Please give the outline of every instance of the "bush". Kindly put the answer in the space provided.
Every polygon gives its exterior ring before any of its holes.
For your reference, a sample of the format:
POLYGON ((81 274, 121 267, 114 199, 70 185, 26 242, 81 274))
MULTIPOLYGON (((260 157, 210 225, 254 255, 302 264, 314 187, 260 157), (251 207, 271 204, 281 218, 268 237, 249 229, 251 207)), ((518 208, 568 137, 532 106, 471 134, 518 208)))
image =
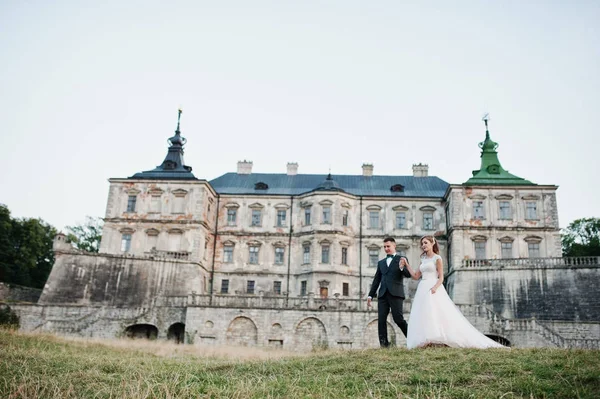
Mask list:
POLYGON ((0 304, 0 327, 5 327, 13 329, 19 328, 20 322, 18 315, 7 305, 0 304))

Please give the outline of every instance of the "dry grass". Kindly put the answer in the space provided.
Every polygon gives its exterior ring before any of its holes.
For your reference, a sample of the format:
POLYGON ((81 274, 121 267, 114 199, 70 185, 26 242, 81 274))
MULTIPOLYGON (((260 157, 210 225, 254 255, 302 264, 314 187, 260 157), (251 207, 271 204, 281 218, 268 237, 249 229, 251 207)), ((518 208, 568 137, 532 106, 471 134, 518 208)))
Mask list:
POLYGON ((300 354, 249 348, 211 348, 177 345, 160 342, 109 340, 86 340, 10 332, 0 329, 0 398, 221 398, 506 398, 596 398, 600 389, 600 353, 596 351, 547 349, 510 350, 471 350, 436 348, 408 351, 404 349, 343 351, 300 354))
POLYGON ((299 357, 308 355, 302 353, 286 351, 277 349, 231 346, 183 345, 157 340, 152 341, 141 339, 107 339, 91 338, 69 337, 59 337, 46 334, 24 333, 19 333, 23 335, 53 340, 55 342, 59 342, 70 343, 84 348, 97 345, 106 347, 117 350, 131 350, 145 353, 167 358, 175 358, 185 356, 190 356, 204 358, 226 359, 233 360, 273 360, 291 357, 299 357))

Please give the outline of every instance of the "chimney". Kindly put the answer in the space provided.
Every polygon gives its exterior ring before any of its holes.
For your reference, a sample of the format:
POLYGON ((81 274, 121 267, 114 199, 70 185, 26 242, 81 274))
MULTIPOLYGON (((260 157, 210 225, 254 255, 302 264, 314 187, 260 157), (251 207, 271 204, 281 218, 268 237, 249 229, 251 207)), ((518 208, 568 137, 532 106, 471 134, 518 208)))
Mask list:
POLYGON ((363 176, 372 176, 373 174, 373 168, 374 168, 373 164, 364 163, 362 166, 363 174, 363 176))
POLYGON ((412 169, 413 167, 413 176, 416 177, 427 177, 428 175, 428 165, 419 163, 420 164, 413 164, 412 169))
POLYGON ((296 162, 288 162, 287 165, 287 175, 289 176, 293 176, 297 175, 298 169, 298 163, 296 162))
POLYGON ((238 161, 237 168, 237 173, 240 174, 251 174, 252 172, 252 168, 253 162, 244 160, 245 161, 238 161))

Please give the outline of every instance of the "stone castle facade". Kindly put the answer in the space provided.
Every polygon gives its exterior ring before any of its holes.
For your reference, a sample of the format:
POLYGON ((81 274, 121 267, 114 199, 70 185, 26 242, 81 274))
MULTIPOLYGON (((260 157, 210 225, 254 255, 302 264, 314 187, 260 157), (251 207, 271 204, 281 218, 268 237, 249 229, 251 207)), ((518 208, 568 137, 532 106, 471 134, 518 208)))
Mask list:
MULTIPOLYGON (((185 142, 178 126, 162 165, 126 178, 111 178, 100 255, 76 252, 60 234, 55 241, 56 263, 37 305, 18 305, 26 329, 48 330, 68 334, 114 337, 122 335, 171 338, 184 342, 227 343, 290 348, 329 347, 358 348, 377 345, 376 309, 367 309, 365 300, 386 235, 395 237, 399 250, 416 267, 420 257, 419 240, 424 235, 436 235, 445 262, 447 290, 465 314, 478 329, 499 341, 516 346, 564 346, 597 347, 600 336, 598 294, 588 300, 583 297, 590 284, 600 282, 597 258, 562 258, 555 185, 539 185, 508 173, 501 165, 486 125, 486 138, 481 144, 481 166, 464 184, 450 184, 428 173, 428 165, 414 165, 410 176, 375 176, 372 165, 364 164, 360 175, 310 175, 298 173, 298 163, 288 163, 286 174, 254 173, 252 161, 239 161, 237 171, 208 181, 196 177, 182 159, 185 142)), ((389 326, 400 346, 404 338, 395 325, 389 326)), ((417 283, 409 283, 409 298, 417 283)), ((411 300, 405 301, 407 317, 411 300)))

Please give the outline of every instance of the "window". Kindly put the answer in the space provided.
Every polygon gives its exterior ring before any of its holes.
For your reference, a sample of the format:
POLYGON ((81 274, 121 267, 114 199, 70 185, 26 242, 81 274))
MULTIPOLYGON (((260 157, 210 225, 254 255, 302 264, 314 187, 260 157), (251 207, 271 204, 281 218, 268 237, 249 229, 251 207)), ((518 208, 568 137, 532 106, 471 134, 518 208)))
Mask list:
MULTIPOLYGON (((170 251, 181 251, 182 243, 183 231, 178 229, 172 229, 168 231, 167 248, 170 251)), ((208 243, 205 240, 205 253, 206 255, 208 243)))
POLYGON ((397 212, 396 215, 396 229, 402 229, 406 228, 406 212, 397 212))
POLYGON ((479 220, 485 219, 484 208, 484 206, 483 201, 473 201, 473 219, 481 219, 479 220))
POLYGON ((371 211, 369 212, 370 222, 370 228, 374 229, 378 229, 379 227, 379 211, 371 211))
POLYGON ((305 280, 303 281, 301 281, 300 295, 303 296, 305 296, 307 293, 307 281, 305 280))
POLYGON ((342 217, 342 225, 344 226, 348 226, 349 216, 349 211, 347 210, 345 210, 342 217))
POLYGON ((530 201, 526 202, 526 219, 537 219, 537 203, 533 201, 530 201))
POLYGON ((343 247, 342 249, 341 258, 341 264, 346 265, 348 264, 347 261, 348 248, 343 247))
POLYGON ((426 230, 433 230, 433 212, 424 212, 423 215, 423 229, 426 230))
POLYGON ((404 249, 400 249, 398 247, 396 253, 401 256, 405 256, 406 258, 406 251, 404 249))
POLYGON ((304 225, 310 225, 311 223, 311 208, 305 208, 304 211, 304 225))
POLYGON ((230 226, 234 226, 236 225, 237 213, 237 209, 232 208, 228 208, 230 209, 227 209, 227 225, 230 226))
POLYGON ((185 197, 183 196, 175 196, 174 200, 173 201, 173 208, 172 213, 176 214, 180 214, 184 213, 184 201, 185 197))
POLYGON ((158 239, 158 232, 155 234, 148 234, 147 237, 146 241, 146 245, 149 250, 156 250, 158 239))
POLYGON ((281 281, 274 281, 273 286, 273 290, 274 294, 279 295, 281 295, 281 281))
POLYGON ((121 251, 124 252, 129 252, 131 248, 131 246, 132 234, 126 233, 127 234, 122 234, 121 247, 121 251))
POLYGON ((349 296, 349 283, 343 283, 342 295, 345 296, 349 296))
POLYGON ((150 212, 153 213, 161 213, 161 197, 159 196, 153 196, 151 197, 151 201, 150 212))
POLYGON ((277 227, 282 227, 286 225, 286 210, 277 210, 277 227))
POLYGON ((234 247, 230 245, 224 247, 224 257, 223 262, 226 263, 232 263, 233 261, 233 251, 234 247))
POLYGON ((253 280, 248 280, 247 283, 247 294, 254 294, 255 292, 255 281, 253 280))
POLYGON ((370 249, 369 252, 369 267, 376 267, 378 263, 379 259, 379 250, 375 249, 370 249))
POLYGON ((512 250, 512 242, 501 242, 501 257, 504 259, 509 259, 513 257, 512 250))
POLYGON ((303 264, 310 264, 310 246, 308 245, 304 245, 303 248, 303 264))
POLYGON ((126 212, 130 212, 131 213, 136 212, 136 209, 137 195, 129 195, 128 197, 127 208, 126 212))
POLYGON ((257 246, 250 246, 249 249, 249 263, 252 264, 258 264, 259 247, 257 246))
POLYGON ((536 258, 540 257, 540 244, 538 243, 528 243, 528 252, 529 258, 536 258))
POLYGON ((221 281, 221 294, 227 294, 228 292, 229 284, 229 280, 226 279, 221 281))
POLYGON ((476 241, 478 242, 474 242, 475 254, 475 258, 478 259, 486 259, 486 242, 482 242, 476 241))
POLYGON ((326 224, 331 224, 331 207, 329 206, 323 206, 323 223, 326 224))
POLYGON ((508 201, 500 201, 499 204, 499 218, 504 220, 508 219, 512 219, 511 212, 510 202, 508 201))
POLYGON ((328 245, 323 245, 322 248, 322 258, 321 262, 324 263, 329 263, 330 259, 330 246, 328 245))
POLYGON ((261 224, 261 215, 262 213, 260 209, 253 209, 252 211, 252 215, 251 226, 260 226, 261 224))
POLYGON ((275 264, 280 265, 282 265, 284 262, 284 255, 285 251, 283 247, 276 247, 275 250, 275 264))

